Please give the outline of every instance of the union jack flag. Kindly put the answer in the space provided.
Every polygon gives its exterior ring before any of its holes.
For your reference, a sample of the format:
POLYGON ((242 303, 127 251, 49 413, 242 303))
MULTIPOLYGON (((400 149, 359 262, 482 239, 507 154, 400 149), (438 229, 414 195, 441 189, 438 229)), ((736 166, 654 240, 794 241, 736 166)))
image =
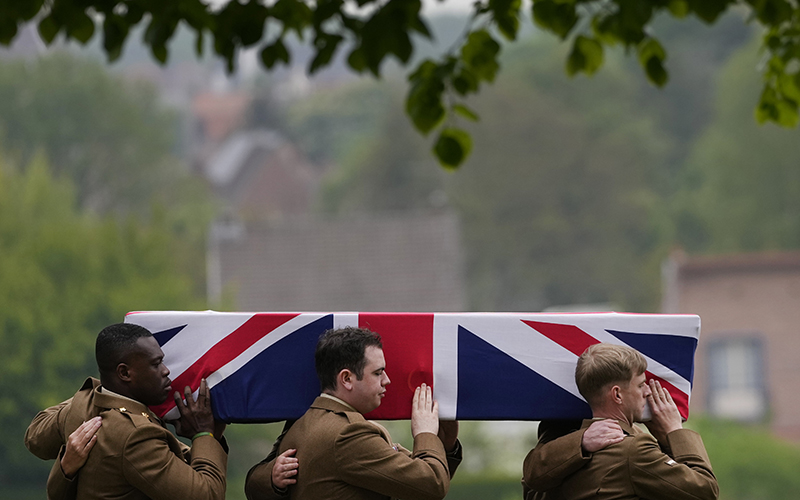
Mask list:
MULTIPOLYGON (((392 381, 380 407, 366 416, 375 419, 410 419, 410 405, 414 389, 423 382, 432 385, 442 418, 466 420, 531 420, 591 417, 589 407, 578 391, 573 377, 577 358, 589 345, 602 342, 627 345, 643 353, 648 363, 647 379, 654 378, 670 391, 684 419, 688 418, 695 354, 699 336, 700 318, 694 315, 673 315, 606 313, 549 314, 545 313, 226 313, 206 312, 131 312, 124 321, 148 327, 161 346, 176 390, 189 385, 196 393, 201 379, 206 378, 212 394, 212 407, 217 418, 227 422, 267 422, 301 417, 320 391, 314 365, 314 350, 318 338, 326 329, 353 326, 367 328, 382 335, 387 373, 392 381)), ((178 417, 172 398, 153 410, 161 417, 178 417)))

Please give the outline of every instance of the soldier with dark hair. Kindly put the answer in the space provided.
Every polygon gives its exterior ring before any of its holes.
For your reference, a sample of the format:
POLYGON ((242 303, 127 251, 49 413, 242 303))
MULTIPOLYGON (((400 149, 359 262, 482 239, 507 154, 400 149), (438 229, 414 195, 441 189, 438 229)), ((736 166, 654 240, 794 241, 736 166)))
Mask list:
POLYGON ((461 447, 457 440, 458 422, 438 422, 438 405, 432 398, 431 388, 424 383, 416 389, 412 405, 411 429, 414 440, 413 451, 409 451, 392 442, 388 431, 377 423, 365 420, 363 415, 379 407, 389 382, 380 336, 368 330, 353 327, 326 331, 319 339, 315 354, 315 362, 322 392, 304 415, 283 435, 272 454, 251 469, 246 480, 245 491, 249 500, 289 497, 297 499, 353 499, 376 500, 396 497, 406 499, 441 499, 446 495, 451 477, 461 459, 461 447))
POLYGON ((189 387, 184 389, 185 404, 179 392, 172 391, 168 368, 162 363, 164 355, 157 341, 147 329, 134 324, 120 323, 105 328, 99 333, 96 343, 96 356, 101 380, 89 378, 72 398, 37 414, 26 432, 25 443, 29 450, 41 459, 57 459, 48 479, 48 499, 127 499, 134 500, 183 498, 221 500, 225 498, 227 446, 222 435, 225 425, 215 421, 211 412, 210 395, 206 382, 202 380, 196 401, 189 387), (183 445, 147 407, 164 403, 173 394, 182 418, 175 422, 177 434, 192 439, 192 448, 183 445))

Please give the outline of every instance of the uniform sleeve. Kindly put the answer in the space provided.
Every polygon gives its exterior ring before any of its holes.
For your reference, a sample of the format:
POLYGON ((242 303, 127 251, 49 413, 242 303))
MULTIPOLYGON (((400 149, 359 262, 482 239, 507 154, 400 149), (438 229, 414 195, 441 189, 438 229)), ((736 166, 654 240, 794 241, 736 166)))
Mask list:
POLYGON ((629 456, 631 477, 635 493, 640 497, 656 500, 714 500, 718 498, 719 488, 701 438, 696 432, 686 429, 671 432, 667 437, 672 456, 665 454, 652 436, 645 434, 637 437, 637 450, 629 456))
POLYGON ((540 425, 546 426, 543 432, 540 432, 539 442, 534 449, 530 451, 524 460, 523 467, 523 488, 526 494, 529 490, 538 491, 545 491, 558 486, 566 477, 585 466, 590 459, 591 455, 584 456, 582 449, 582 440, 585 429, 575 430, 581 423, 566 429, 558 425, 552 425, 544 420, 540 425), (565 435, 568 430, 573 430, 565 435))
POLYGON ((26 431, 25 438, 25 446, 36 456, 45 460, 51 460, 58 457, 62 445, 66 442, 66 439, 61 433, 62 424, 66 414, 66 409, 73 399, 68 400, 39 412, 34 418, 26 431))
POLYGON ((281 492, 273 488, 271 475, 274 464, 279 453, 280 446, 284 437, 295 421, 287 421, 281 433, 276 439, 271 451, 263 461, 256 464, 248 471, 245 482, 245 492, 247 500, 276 500, 288 497, 288 488, 281 492))
POLYGON ((454 475, 456 470, 460 464, 462 460, 463 456, 463 449, 461 443, 457 439, 455 448, 450 452, 446 452, 446 457, 449 473, 451 480, 454 475))
POLYGON ((77 476, 71 480, 65 476, 61 467, 60 462, 64 452, 64 446, 56 459, 48 477, 47 486, 47 500, 74 500, 77 496, 77 476))
POLYGON ((203 436, 194 440, 191 452, 191 461, 189 465, 172 451, 163 433, 167 431, 155 426, 142 426, 135 429, 125 443, 122 460, 123 474, 128 482, 152 500, 172 500, 176 498, 190 498, 194 500, 225 500, 227 455, 218 441, 213 436, 203 436))
POLYGON ((338 437, 335 444, 335 459, 339 478, 350 484, 392 497, 438 500, 444 498, 449 488, 450 476, 444 449, 440 439, 433 433, 421 433, 416 436, 411 456, 392 447, 384 438, 377 427, 367 422, 355 422, 348 425, 338 437))

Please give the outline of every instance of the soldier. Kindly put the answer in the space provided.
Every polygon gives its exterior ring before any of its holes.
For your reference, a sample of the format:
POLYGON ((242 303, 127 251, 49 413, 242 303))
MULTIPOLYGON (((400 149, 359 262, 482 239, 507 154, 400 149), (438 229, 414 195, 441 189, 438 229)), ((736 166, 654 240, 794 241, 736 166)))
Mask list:
POLYGON ((48 499, 89 499, 170 500, 181 498, 224 500, 225 495, 227 455, 227 446, 223 437, 224 424, 215 421, 211 411, 209 390, 205 381, 201 381, 198 397, 195 401, 188 386, 184 389, 185 405, 179 392, 173 393, 168 369, 163 363, 164 355, 153 335, 146 329, 138 325, 121 323, 106 327, 99 333, 96 343, 96 357, 101 380, 89 378, 72 398, 37 414, 26 432, 25 443, 29 450, 41 459, 57 459, 48 479, 48 499), (182 417, 175 424, 177 434, 192 439, 192 448, 182 444, 148 408, 162 403, 173 394, 182 417))

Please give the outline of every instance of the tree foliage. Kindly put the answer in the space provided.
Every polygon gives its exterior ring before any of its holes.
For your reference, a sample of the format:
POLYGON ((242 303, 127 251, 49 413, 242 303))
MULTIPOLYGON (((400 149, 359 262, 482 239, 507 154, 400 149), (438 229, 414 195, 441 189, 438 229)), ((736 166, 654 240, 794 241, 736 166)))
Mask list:
MULTIPOLYGON (((554 305, 607 302, 632 310, 654 310, 658 294, 658 260, 661 244, 659 210, 663 208, 659 186, 671 140, 638 105, 641 88, 616 54, 607 61, 609 68, 593 82, 567 79, 558 69, 565 53, 549 40, 537 36, 506 52, 503 61, 513 68, 502 80, 475 99, 474 107, 483 117, 482 132, 475 135, 475 152, 455 177, 433 168, 425 145, 387 99, 383 107, 371 110, 380 120, 368 119, 370 141, 353 141, 352 154, 341 159, 339 168, 330 172, 322 194, 324 211, 436 210, 446 206, 460 215, 471 310, 537 310, 554 305)), ((362 83, 349 91, 363 94, 362 83)), ((315 99, 301 105, 313 109, 315 99)), ((326 95, 315 98, 326 102, 331 97, 326 95)), ((339 93, 338 102, 350 102, 339 93)))
POLYGON ((752 68, 758 59, 757 48, 753 43, 732 58, 719 74, 713 119, 692 147, 683 174, 679 195, 675 201, 676 209, 675 221, 677 241, 691 252, 725 252, 794 249, 800 248, 800 158, 800 138, 797 130, 787 130, 775 126, 757 127, 750 118, 751 111, 741 96, 756 89, 760 83, 752 68))
MULTIPOLYGON (((465 98, 478 92, 483 84, 494 82, 504 41, 515 41, 523 16, 529 15, 537 26, 570 43, 571 49, 565 60, 568 74, 593 74, 603 65, 607 48, 618 45, 635 54, 649 81, 660 87, 668 81, 667 51, 651 27, 660 15, 681 19, 693 16, 711 25, 726 11, 737 8, 744 18, 764 28, 762 47, 765 54, 762 89, 756 113, 757 119, 792 126, 797 125, 800 93, 800 9, 793 0, 533 0, 530 13, 524 13, 522 0, 477 0, 461 39, 439 56, 423 60, 410 72, 406 110, 416 129, 424 134, 438 131, 433 152, 445 167, 458 167, 470 153, 471 141, 461 120, 476 116, 465 104, 465 98)), ((265 68, 292 62, 286 41, 290 34, 309 38, 314 49, 308 70, 313 73, 329 65, 339 51, 347 52, 346 62, 354 72, 380 75, 383 62, 391 56, 405 66, 413 60, 415 36, 432 37, 422 13, 422 0, 279 0, 232 0, 217 8, 201 0, 174 0, 167 2, 145 0, 20 0, 0 3, 0 43, 10 44, 22 23, 36 19, 41 37, 49 44, 59 35, 83 43, 100 36, 110 61, 119 57, 133 26, 146 25, 144 40, 156 60, 163 62, 169 57, 169 43, 180 23, 188 26, 196 34, 196 52, 201 55, 206 37, 213 41, 214 51, 233 72, 239 50, 257 46, 265 68)))
POLYGON ((187 182, 180 163, 173 154, 177 129, 175 115, 160 105, 154 88, 143 84, 131 85, 112 75, 98 62, 58 53, 31 61, 3 61, 0 65, 0 145, 22 165, 27 165, 37 152, 45 153, 55 174, 70 177, 76 188, 77 200, 81 206, 99 212, 114 210, 125 212, 147 210, 154 195, 166 201, 182 198, 180 185, 187 182))
POLYGON ((204 303, 196 294, 192 279, 179 262, 185 253, 184 244, 163 216, 144 221, 131 217, 120 221, 81 211, 77 208, 74 187, 68 178, 55 179, 41 154, 23 169, 15 169, 0 155, 0 324, 0 425, 5 430, 0 437, 0 485, 35 478, 42 482, 50 465, 39 461, 24 448, 22 438, 26 427, 38 410, 70 397, 87 375, 97 373, 93 353, 96 334, 103 326, 121 321, 127 311, 165 308, 188 309, 203 307, 204 303))

